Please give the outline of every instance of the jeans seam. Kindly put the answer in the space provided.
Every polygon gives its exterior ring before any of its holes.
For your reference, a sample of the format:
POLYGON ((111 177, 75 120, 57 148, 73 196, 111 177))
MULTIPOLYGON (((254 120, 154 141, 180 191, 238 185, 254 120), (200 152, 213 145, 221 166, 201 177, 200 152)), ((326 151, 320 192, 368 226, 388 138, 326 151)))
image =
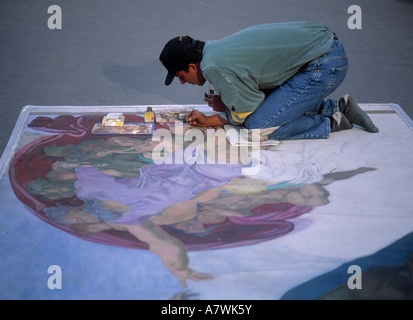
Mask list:
POLYGON ((328 84, 325 88, 321 93, 321 94, 324 98, 326 92, 329 90, 334 83, 334 79, 335 79, 337 75, 336 72, 337 70, 341 70, 343 71, 348 69, 348 63, 346 66, 342 67, 336 67, 331 69, 331 73, 330 78, 328 84))
POLYGON ((313 82, 314 82, 319 78, 320 74, 320 72, 312 72, 316 75, 310 79, 312 80, 308 83, 308 84, 299 94, 294 96, 289 102, 278 114, 271 118, 266 122, 264 126, 260 127, 262 128, 266 128, 271 122, 277 118, 293 104, 300 96, 306 92, 313 82))

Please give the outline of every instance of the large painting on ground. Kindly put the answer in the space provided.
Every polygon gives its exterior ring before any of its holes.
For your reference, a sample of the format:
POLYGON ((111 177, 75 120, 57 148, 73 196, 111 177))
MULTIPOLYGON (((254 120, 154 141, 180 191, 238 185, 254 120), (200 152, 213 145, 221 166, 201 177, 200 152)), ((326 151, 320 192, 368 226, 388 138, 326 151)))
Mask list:
MULTIPOLYGON (((380 128, 380 134, 370 134, 359 128, 332 134, 330 139, 285 141, 265 146, 234 146, 229 143, 224 129, 195 129, 181 121, 159 122, 150 134, 95 134, 91 131, 96 123, 101 123, 103 116, 95 113, 73 114, 31 114, 25 119, 16 149, 10 157, 7 180, 15 200, 23 209, 17 214, 21 220, 30 219, 29 225, 40 225, 60 241, 59 260, 66 279, 80 273, 68 262, 69 256, 92 269, 106 264, 104 250, 111 250, 113 259, 124 254, 137 260, 132 263, 122 262, 123 276, 116 269, 104 268, 104 273, 88 274, 96 281, 79 292, 64 286, 58 294, 64 298, 214 299, 412 299, 413 211, 408 186, 413 174, 411 167, 412 156, 407 152, 412 146, 412 129, 408 120, 390 105, 373 105, 367 110, 380 128), (146 286, 132 290, 127 285, 114 296, 112 292, 103 290, 119 277, 127 278, 130 272, 139 283, 147 279, 146 286), (99 247, 96 254, 86 257, 83 250, 91 250, 99 247)), ((25 297, 24 283, 15 285, 11 295, 2 289, 2 298, 22 298, 54 297, 52 290, 45 288, 25 297)), ((53 260, 38 246, 37 265, 53 260)), ((144 123, 143 115, 126 114, 126 123, 144 123)), ((4 222, 10 231, 23 233, 24 227, 4 222)), ((8 259, 15 259, 18 253, 11 251, 18 243, 3 245, 10 249, 8 259)), ((28 231, 45 240, 47 235, 32 229, 28 231)))

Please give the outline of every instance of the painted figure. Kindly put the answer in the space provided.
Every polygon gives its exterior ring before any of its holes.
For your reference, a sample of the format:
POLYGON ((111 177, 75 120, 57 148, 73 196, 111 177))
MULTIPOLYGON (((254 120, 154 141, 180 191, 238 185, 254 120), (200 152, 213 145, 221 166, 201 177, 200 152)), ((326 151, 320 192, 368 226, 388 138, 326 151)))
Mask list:
MULTIPOLYGON (((273 182, 262 179, 255 179, 242 175, 243 164, 175 164, 157 164, 151 161, 151 153, 157 145, 151 138, 115 136, 102 138, 89 135, 87 123, 92 124, 91 118, 75 119, 83 131, 42 138, 20 150, 13 160, 10 172, 11 182, 16 194, 41 219, 69 233, 87 240, 130 248, 147 249, 157 255, 168 270, 179 279, 184 287, 187 280, 210 279, 210 275, 189 268, 188 251, 228 248, 253 244, 274 239, 291 232, 294 228, 293 222, 289 221, 311 211, 314 207, 328 204, 328 193, 323 187, 335 181, 342 180, 373 169, 364 167, 354 171, 326 173, 318 183, 292 183, 288 181, 273 182)), ((202 153, 206 150, 198 146, 185 146, 193 153, 202 153)), ((170 150, 170 157, 177 150, 170 150)), ((50 126, 47 130, 59 130, 50 126)))

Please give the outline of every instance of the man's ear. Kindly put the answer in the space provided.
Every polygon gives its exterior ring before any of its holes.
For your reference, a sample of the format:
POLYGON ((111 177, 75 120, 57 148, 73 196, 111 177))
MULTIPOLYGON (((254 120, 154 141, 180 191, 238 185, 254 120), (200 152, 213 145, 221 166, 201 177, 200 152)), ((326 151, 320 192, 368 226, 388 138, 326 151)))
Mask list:
POLYGON ((193 69, 196 73, 198 70, 198 64, 191 63, 188 65, 188 69, 193 69))

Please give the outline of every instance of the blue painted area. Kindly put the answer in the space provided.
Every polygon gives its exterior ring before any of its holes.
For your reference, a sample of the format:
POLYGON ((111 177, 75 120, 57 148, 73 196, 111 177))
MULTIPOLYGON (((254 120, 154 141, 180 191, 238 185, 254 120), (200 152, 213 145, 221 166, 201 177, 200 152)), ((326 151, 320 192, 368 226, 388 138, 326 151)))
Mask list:
MULTIPOLYGON (((372 255, 352 260, 331 271, 304 283, 288 291, 281 299, 288 300, 312 300, 321 298, 341 285, 346 284, 352 273, 347 271, 351 265, 356 265, 360 267, 362 271, 362 276, 369 268, 376 267, 399 267, 405 265, 407 257, 413 254, 413 233, 410 233, 402 238, 372 255)), ((409 291, 413 290, 412 284, 409 291)), ((363 284, 363 275, 361 278, 363 284)))
POLYGON ((7 177, 3 177, 0 184, 0 193, 4 199, 0 208, 0 250, 2 257, 0 264, 0 299, 132 299, 169 299, 177 293, 184 291, 177 279, 166 270, 158 258, 149 251, 120 248, 97 244, 79 239, 57 229, 42 221, 30 213, 14 196, 7 177), (49 289, 47 284, 49 277, 54 275, 47 272, 50 265, 57 265, 61 267, 62 273, 62 289, 49 289))

